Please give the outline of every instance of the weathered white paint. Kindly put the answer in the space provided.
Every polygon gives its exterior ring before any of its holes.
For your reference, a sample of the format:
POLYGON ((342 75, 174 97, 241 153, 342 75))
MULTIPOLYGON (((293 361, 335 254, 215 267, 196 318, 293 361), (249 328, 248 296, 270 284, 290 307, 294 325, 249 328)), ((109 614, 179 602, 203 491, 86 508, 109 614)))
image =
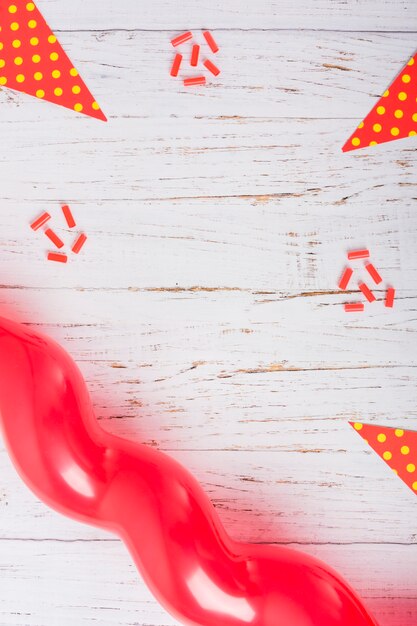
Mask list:
MULTIPOLYGON (((116 624, 173 626, 177 623, 162 610, 139 579, 129 557, 121 543, 103 537, 101 541, 58 542, 53 540, 38 542, 25 541, 1 542, 2 563, 7 566, 9 575, 2 583, 2 602, 0 606, 0 620, 1 624, 37 626, 55 623, 65 626, 86 626, 98 623, 112 626, 116 624), (15 603, 17 596, 19 600, 18 610, 15 603), (50 621, 53 614, 55 621, 50 621)), ((360 584, 356 569, 349 566, 352 562, 361 563, 366 550, 368 571, 373 578, 373 588, 364 587, 363 594, 371 608, 377 612, 383 611, 389 613, 389 625, 401 626, 405 623, 412 623, 408 615, 413 609, 415 588, 412 584, 412 558, 417 559, 416 546, 387 546, 383 556, 390 569, 392 585, 389 590, 382 590, 386 582, 383 570, 380 566, 381 551, 372 544, 354 546, 332 546, 323 550, 312 546, 302 547, 314 555, 320 554, 351 579, 353 583, 360 584), (403 584, 403 595, 393 603, 385 595, 392 592, 395 584, 403 584), (403 571, 408 569, 407 575, 398 576, 394 564, 397 559, 401 559, 403 571)))
POLYGON ((344 0, 259 0, 255 3, 250 0, 214 0, 209 3, 204 0, 186 0, 174 3, 169 0, 143 0, 136 2, 129 0, 119 0, 116 5, 108 0, 102 0, 97 4, 75 0, 70 3, 63 0, 39 0, 43 10, 53 28, 72 30, 122 29, 131 30, 166 30, 181 31, 191 28, 251 29, 255 28, 268 29, 325 29, 361 31, 365 30, 400 31, 411 31, 415 28, 416 8, 414 0, 362 0, 351 3, 344 0))
MULTIPOLYGON (((149 2, 93 2, 40 0, 40 4, 111 121, 108 126, 7 90, 0 91, 0 146, 1 310, 52 335, 72 353, 86 377, 100 418, 111 431, 162 448, 189 467, 205 486, 230 533, 238 539, 290 544, 322 557, 346 575, 368 601, 383 626, 415 626, 417 616, 416 499, 346 424, 351 418, 415 429, 417 423, 416 360, 417 339, 416 143, 413 139, 347 155, 340 154, 341 144, 417 46, 417 12, 414 2, 402 0, 347 2, 332 0, 307 1, 149 2), (167 75, 173 52, 168 40, 176 31, 207 26, 216 29, 222 75, 206 88, 187 91, 167 75), (346 316, 341 304, 358 293, 340 294, 336 288, 348 248, 367 245, 385 280, 398 288, 396 308, 389 312, 382 305, 383 290, 364 314, 346 316), (54 213, 54 225, 69 242, 73 236, 59 226, 59 202, 70 202, 80 226, 90 235, 84 251, 64 268, 46 262, 43 236, 30 230, 27 223, 45 208, 54 213)), ((138 577, 123 546, 107 534, 66 520, 40 503, 19 480, 2 446, 0 452, 0 626, 109 625, 168 626, 175 623, 156 603, 138 577)))
MULTIPOLYGON (((202 54, 210 55, 222 71, 218 78, 210 78, 209 85, 203 88, 184 89, 180 80, 169 77, 169 71, 175 52, 170 43, 170 33, 160 31, 130 32, 115 30, 95 32, 61 33, 60 40, 106 113, 113 119, 117 117, 127 118, 137 128, 132 138, 141 137, 146 140, 150 133, 161 133, 164 139, 161 145, 153 144, 153 150, 164 149, 164 142, 172 141, 174 147, 179 142, 198 138, 197 128, 211 130, 206 123, 205 117, 235 117, 234 132, 246 133, 243 117, 325 118, 350 119, 341 123, 339 144, 343 144, 347 134, 368 111, 373 100, 382 93, 417 47, 415 33, 305 31, 294 37, 294 31, 256 30, 244 32, 232 30, 215 33, 221 48, 217 56, 211 55, 199 29, 195 36, 202 45, 202 54), (194 118, 193 126, 185 133, 180 117, 185 117, 187 125, 194 118), (152 121, 156 117, 163 117, 156 126, 152 121)), ((86 127, 103 141, 117 128, 114 124, 111 128, 73 113, 59 110, 54 105, 3 89, 0 93, 2 108, 10 102, 1 121, 2 132, 12 119, 30 121, 36 118, 42 138, 46 137, 50 120, 61 129, 56 139, 64 141, 86 127)), ((183 76, 199 73, 188 67, 185 58, 183 76)), ((251 134, 252 140, 264 137, 261 125, 257 132, 251 134)), ((118 134, 118 140, 128 139, 132 134, 118 134)))

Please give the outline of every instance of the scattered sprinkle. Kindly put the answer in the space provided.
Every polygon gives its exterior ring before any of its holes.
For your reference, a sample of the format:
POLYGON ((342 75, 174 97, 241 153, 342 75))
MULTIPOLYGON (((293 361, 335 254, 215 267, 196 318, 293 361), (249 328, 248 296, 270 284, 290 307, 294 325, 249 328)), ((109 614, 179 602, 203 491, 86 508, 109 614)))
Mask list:
POLYGON ((63 206, 62 207, 62 211, 66 220, 67 224, 69 228, 74 228, 76 225, 74 218, 70 209, 69 206, 65 205, 63 206))
POLYGON ((220 69, 213 63, 210 60, 206 59, 203 64, 214 76, 218 76, 220 73, 220 69))
POLYGON ((179 53, 175 55, 170 74, 173 77, 177 77, 180 69, 183 57, 183 56, 179 53))
POLYGON ((360 312, 364 311, 364 304, 362 303, 345 303, 344 308, 345 312, 360 312))
POLYGON ((87 236, 83 233, 81 233, 78 237, 74 243, 72 247, 72 251, 76 254, 78 254, 87 239, 87 236))
POLYGON ((187 31, 179 35, 171 40, 172 47, 176 47, 190 40, 193 36, 191 31, 187 31))
POLYGON ((367 258, 370 256, 369 251, 366 249, 362 249, 360 250, 355 250, 348 252, 348 259, 350 260, 354 260, 358 259, 367 258))
POLYGON ((59 249, 61 249, 64 245, 64 243, 60 238, 52 229, 49 228, 44 231, 46 236, 47 236, 54 245, 59 249))
POLYGON ((213 53, 217 53, 219 50, 219 48, 212 35, 209 31, 204 31, 203 34, 204 37, 211 50, 213 53))
POLYGON ((195 68, 198 64, 200 51, 200 47, 198 44, 194 44, 192 48, 191 58, 190 61, 190 65, 195 68))
POLYGON ((340 289, 345 290, 347 287, 349 283, 351 276, 352 278, 353 271, 350 267, 346 267, 340 280, 338 285, 340 289))
POLYGON ((48 261, 53 261, 63 263, 67 263, 68 257, 67 259, 67 255, 63 253, 49 252, 47 256, 48 261))
POLYGON ((374 281, 377 285, 381 283, 382 282, 382 278, 372 263, 369 263, 364 266, 374 281))
POLYGON ((394 304, 395 290, 395 289, 391 287, 387 289, 385 303, 385 307, 390 308, 392 308, 394 304))
POLYGON ((29 226, 35 231, 39 229, 42 226, 50 219, 51 219, 51 215, 49 213, 45 212, 33 222, 29 226))
POLYGON ((206 83, 206 78, 203 76, 198 76, 196 77, 195 77, 184 79, 184 86, 188 86, 205 85, 206 83))
POLYGON ((372 292, 365 283, 359 283, 359 288, 369 302, 374 302, 376 299, 373 293, 372 292))

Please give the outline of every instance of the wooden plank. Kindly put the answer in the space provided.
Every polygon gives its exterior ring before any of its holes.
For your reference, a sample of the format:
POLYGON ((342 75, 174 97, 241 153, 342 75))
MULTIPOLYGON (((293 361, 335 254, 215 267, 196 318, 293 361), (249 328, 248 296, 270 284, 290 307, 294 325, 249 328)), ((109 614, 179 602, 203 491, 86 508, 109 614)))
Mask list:
MULTIPOLYGON (((177 623, 159 606, 138 576, 123 546, 118 542, 107 541, 74 543, 14 541, 1 543, 2 563, 0 570, 0 583, 2 591, 2 601, 0 605, 0 620, 3 626, 47 626, 55 624, 89 626, 97 623, 115 626, 130 624, 151 624, 157 626, 173 626, 177 623)), ((380 546, 366 544, 358 546, 331 546, 326 549, 309 547, 309 552, 326 560, 348 578, 359 590, 378 620, 379 626, 414 626, 417 615, 417 600, 412 583, 417 553, 417 546, 385 546, 384 551, 384 563, 390 563, 389 570, 381 564, 380 546), (373 584, 371 589, 367 577, 372 577, 373 584)))
POLYGON ((4 239, 3 274, 6 283, 29 286, 34 284, 72 286, 79 284, 80 268, 96 258, 95 272, 83 273, 83 287, 188 287, 196 285, 264 290, 324 290, 335 287, 345 260, 346 250, 357 245, 369 245, 382 272, 398 288, 409 288, 415 280, 416 252, 413 238, 416 222, 416 183, 413 174, 417 158, 411 138, 398 145, 346 157, 339 150, 342 135, 338 121, 298 121, 289 125, 287 121, 266 119, 239 124, 236 120, 207 120, 201 125, 183 120, 183 129, 193 126, 194 139, 177 139, 170 121, 144 129, 143 137, 134 120, 120 120, 105 129, 108 149, 92 154, 90 145, 101 145, 97 125, 85 127, 86 139, 81 144, 71 140, 71 126, 60 131, 58 122, 45 127, 25 123, 4 125, 3 139, 6 144, 14 143, 14 158, 3 161, 2 209, 1 224, 4 239), (90 236, 90 241, 76 263, 58 268, 44 262, 45 245, 27 225, 45 207, 57 214, 61 201, 70 201, 82 227, 90 236), (48 133, 42 159, 37 158, 37 143, 42 141, 42 132, 48 133), (222 167, 223 158, 230 164, 226 178, 222 167), (34 138, 29 144, 26 139, 29 131, 34 138))
POLYGON ((138 124, 137 120, 120 118, 107 126, 85 120, 76 120, 62 127, 62 119, 33 125, 33 121, 0 124, 4 145, 1 196, 4 214, 11 214, 18 205, 24 210, 25 203, 57 202, 65 198, 75 201, 88 201, 88 206, 106 199, 113 207, 113 214, 122 214, 120 201, 170 199, 206 198, 214 205, 223 197, 284 202, 289 198, 293 206, 310 206, 311 216, 315 210, 321 214, 330 204, 341 213, 348 212, 353 205, 370 208, 383 205, 395 214, 399 202, 398 211, 415 206, 417 184, 413 175, 417 158, 413 137, 377 148, 348 155, 341 153, 341 144, 352 125, 351 121, 327 120, 288 120, 267 118, 249 119, 244 123, 235 119, 184 119, 158 118, 152 123, 138 124), (41 159, 37 146, 44 142, 41 159), (7 205, 4 201, 15 201, 14 205, 7 205))
MULTIPOLYGON (((263 450, 216 450, 222 434, 205 438, 204 444, 215 450, 172 450, 168 453, 181 462, 198 478, 217 509, 229 533, 238 540, 286 544, 296 543, 302 546, 317 545, 334 545, 389 544, 404 546, 414 545, 416 497, 386 466, 380 459, 355 438, 355 433, 342 421, 339 426, 338 448, 327 451, 325 442, 332 437, 331 430, 306 419, 303 431, 295 426, 287 433, 285 421, 279 434, 271 432, 269 440, 277 443, 281 436, 288 441, 293 433, 290 449, 284 450, 277 444, 263 450), (315 449, 308 445, 311 430, 315 431, 315 449)), ((21 482, 4 451, 0 456, 2 476, 0 507, 0 537, 4 539, 53 539, 66 541, 104 539, 106 534, 62 517, 37 500, 21 482)), ((204 440, 204 429, 184 419, 181 427, 183 431, 193 428, 196 439, 204 440)), ((141 439, 140 431, 130 424, 129 439, 141 439)), ((160 430, 168 430, 168 425, 162 424, 160 430)), ((123 431, 125 435, 128 427, 124 424, 123 431)), ((381 559, 384 548, 380 547, 381 559)))
MULTIPOLYGON (((41 325, 44 331, 63 343, 76 359, 85 362, 105 361, 107 367, 113 363, 128 368, 144 366, 141 377, 149 383, 163 382, 167 385, 188 384, 188 376, 197 381, 199 377, 233 382, 249 380, 253 382, 258 377, 286 380, 297 370, 321 370, 335 376, 335 388, 339 385, 337 370, 352 369, 355 375, 368 377, 368 368, 404 368, 404 375, 413 378, 412 369, 416 367, 416 323, 414 316, 416 296, 408 293, 399 299, 394 310, 385 309, 382 302, 372 303, 362 315, 347 315, 341 306, 346 297, 339 294, 314 294, 310 296, 288 297, 284 294, 262 294, 242 291, 196 289, 174 290, 157 288, 143 291, 129 290, 38 290, 15 289, 1 291, 7 304, 10 316, 41 325), (18 311, 26 305, 25 317, 18 311)), ((123 380, 124 372, 111 372, 112 379, 123 380)))
POLYGON ((214 0, 208 4, 202 0, 186 0, 175 4, 167 0, 136 3, 129 0, 120 0, 116 5, 108 0, 97 1, 86 3, 81 0, 75 0, 70 4, 60 0, 41 0, 40 4, 51 25, 57 29, 69 29, 96 30, 100 29, 155 30, 165 29, 181 32, 186 29, 210 28, 271 29, 325 29, 348 30, 398 30, 403 31, 415 29, 417 17, 413 0, 363 0, 359 3, 349 4, 341 0, 316 0, 312 2, 308 0, 260 0, 256 3, 245 2, 243 11, 241 0, 228 0, 227 4, 219 0, 214 0))
MULTIPOLYGON (((180 298, 193 301, 199 292, 210 301, 214 296, 209 290, 229 291, 223 295, 239 306, 264 305, 265 313, 272 311, 271 321, 279 301, 288 296, 301 297, 308 293, 312 298, 303 302, 305 307, 322 305, 320 320, 337 304, 337 322, 347 323, 353 318, 339 313, 341 304, 358 296, 338 294, 338 283, 347 259, 347 251, 358 246, 367 246, 384 282, 374 289, 379 299, 383 299, 386 284, 393 284, 397 289, 398 304, 406 315, 412 303, 400 299, 414 296, 417 277, 417 253, 414 234, 417 226, 416 201, 412 196, 415 185, 410 178, 414 169, 394 167, 396 173, 381 179, 376 172, 373 182, 364 182, 359 162, 350 168, 344 168, 340 160, 338 172, 334 166, 334 182, 326 184, 326 172, 318 172, 315 191, 308 187, 307 174, 302 182, 285 183, 286 174, 280 174, 282 190, 294 188, 279 199, 275 193, 245 197, 213 197, 152 201, 96 200, 73 200, 76 186, 80 194, 92 195, 87 175, 82 182, 50 185, 56 189, 34 186, 27 180, 28 199, 19 199, 17 190, 5 181, 14 197, 2 201, 0 224, 2 235, 2 285, 49 288, 52 296, 58 287, 98 291, 105 289, 131 290, 122 296, 128 305, 135 302, 135 293, 154 293, 146 297, 157 301, 167 293, 173 303, 180 298), (65 266, 46 262, 46 251, 52 248, 41 230, 35 233, 29 227, 30 222, 46 208, 53 216, 51 224, 65 241, 68 251, 77 234, 66 230, 59 203, 69 199, 80 228, 89 237, 82 252, 65 266), (355 180, 349 192, 347 169, 355 180), (42 200, 44 193, 57 196, 64 190, 63 195, 42 200)), ((352 263, 355 273, 347 289, 358 291, 358 280, 372 283, 362 261, 352 263)), ((371 315, 376 312, 389 322, 393 314, 377 305, 368 308, 371 315)), ((281 303, 282 309, 291 312, 296 303, 281 303)), ((12 304, 24 295, 11 292, 12 304)), ((7 167, 17 186, 18 173, 7 167)), ((104 195, 98 184, 91 182, 98 194, 104 195)), ((88 304, 91 316, 101 313, 88 304)), ((110 304, 112 294, 100 295, 110 304)), ((268 166, 272 179, 274 164, 272 160, 268 166)), ((74 298, 88 300, 87 296, 74 294, 74 298)), ((293 170, 291 158, 285 168, 293 170)), ((131 190, 125 174, 126 192, 131 190)), ((384 171, 382 164, 374 171, 384 171)), ((242 161, 242 178, 245 167, 242 161)))
MULTIPOLYGON (((108 125, 123 132, 122 126, 115 126, 115 117, 136 117, 133 137, 147 138, 150 130, 156 126, 175 145, 180 138, 199 137, 202 128, 209 147, 211 131, 200 118, 224 116, 234 118, 234 128, 243 132, 246 117, 335 118, 352 120, 340 125, 339 149, 359 121, 364 117, 416 49, 417 33, 357 33, 302 31, 295 36, 291 31, 251 31, 243 33, 235 30, 216 33, 221 49, 215 60, 222 72, 218 78, 211 77, 205 88, 183 88, 181 81, 169 77, 174 51, 169 42, 169 33, 153 32, 74 32, 60 34, 62 43, 111 121, 108 125), (182 117, 197 119, 187 128, 177 119, 182 117), (162 123, 158 117, 170 117, 162 123)), ((50 143, 48 128, 65 141, 69 129, 72 142, 79 137, 86 141, 91 131, 97 135, 95 147, 99 153, 112 145, 106 126, 46 102, 4 89, 0 93, 2 133, 11 125, 16 132, 18 121, 25 138, 29 137, 25 121, 36 121, 46 151, 50 143)), ((263 127, 259 123, 253 137, 263 137, 263 127)), ((194 74, 185 68, 184 75, 194 74)), ((275 139, 280 140, 277 127, 275 139)), ((203 54, 210 52, 203 47, 203 54)))

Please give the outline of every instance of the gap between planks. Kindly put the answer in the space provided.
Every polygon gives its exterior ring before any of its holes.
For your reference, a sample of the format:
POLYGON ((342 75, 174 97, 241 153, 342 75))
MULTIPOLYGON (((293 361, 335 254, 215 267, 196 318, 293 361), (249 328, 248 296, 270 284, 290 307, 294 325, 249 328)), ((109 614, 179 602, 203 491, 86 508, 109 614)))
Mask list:
MULTIPOLYGON (((385 546, 389 545, 396 546, 415 546, 417 542, 385 541, 350 541, 346 542, 334 541, 328 541, 324 542, 316 541, 252 541, 253 545, 270 545, 290 547, 293 546, 385 546)), ((0 542, 20 542, 43 543, 62 543, 66 544, 83 543, 120 543, 122 540, 116 537, 112 538, 81 538, 67 539, 50 537, 44 538, 18 537, 0 537, 0 542)))

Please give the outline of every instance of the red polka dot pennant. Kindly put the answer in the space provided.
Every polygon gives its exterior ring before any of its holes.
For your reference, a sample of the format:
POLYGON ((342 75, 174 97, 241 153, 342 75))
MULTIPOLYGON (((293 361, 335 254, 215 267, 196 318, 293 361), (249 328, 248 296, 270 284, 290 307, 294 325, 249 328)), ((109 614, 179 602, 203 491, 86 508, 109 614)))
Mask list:
POLYGON ((368 115, 360 124, 345 144, 342 149, 345 152, 382 143, 417 135, 417 53, 405 66, 368 115))
POLYGON ((5 87, 19 91, 104 121, 106 118, 70 60, 52 32, 34 3, 23 0, 4 0, 0 6, 0 87, 5 87))
POLYGON ((366 442, 388 465, 406 484, 417 496, 417 432, 359 423, 350 423, 366 442))

